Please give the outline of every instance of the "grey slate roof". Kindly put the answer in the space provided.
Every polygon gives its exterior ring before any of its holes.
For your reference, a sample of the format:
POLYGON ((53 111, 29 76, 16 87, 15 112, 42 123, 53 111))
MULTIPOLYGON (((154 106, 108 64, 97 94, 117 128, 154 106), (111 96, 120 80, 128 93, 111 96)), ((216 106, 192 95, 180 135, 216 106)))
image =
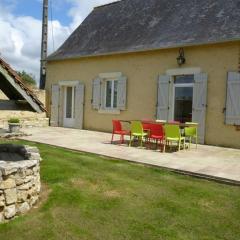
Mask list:
POLYGON ((79 27, 73 33, 57 51, 49 56, 48 60, 52 60, 109 54, 150 50, 211 43, 240 40, 240 0, 123 0, 114 3, 95 8, 79 27))

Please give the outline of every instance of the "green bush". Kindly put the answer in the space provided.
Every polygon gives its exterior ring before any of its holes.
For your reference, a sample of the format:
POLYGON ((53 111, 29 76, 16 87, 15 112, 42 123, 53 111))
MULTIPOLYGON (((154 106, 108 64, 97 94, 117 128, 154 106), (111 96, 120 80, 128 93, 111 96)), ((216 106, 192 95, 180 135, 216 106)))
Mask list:
POLYGON ((10 118, 8 121, 8 123, 13 123, 17 124, 20 123, 20 119, 18 118, 10 118))

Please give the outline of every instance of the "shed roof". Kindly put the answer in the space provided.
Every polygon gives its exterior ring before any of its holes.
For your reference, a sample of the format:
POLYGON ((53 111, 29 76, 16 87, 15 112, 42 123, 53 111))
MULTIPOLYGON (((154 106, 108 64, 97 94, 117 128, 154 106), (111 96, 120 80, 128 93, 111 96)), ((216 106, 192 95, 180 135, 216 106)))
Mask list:
POLYGON ((1 58, 0 59, 0 88, 9 99, 14 100, 26 100, 32 108, 34 110, 37 112, 45 112, 46 110, 43 104, 37 97, 33 92, 33 91, 26 86, 23 82, 20 76, 13 70, 9 64, 1 58))
POLYGON ((72 58, 120 53, 141 51, 197 45, 229 41, 240 40, 240 0, 141 0, 124 0, 105 5, 95 8, 83 22, 71 35, 58 50, 48 57, 48 60, 56 60, 68 58, 72 58))

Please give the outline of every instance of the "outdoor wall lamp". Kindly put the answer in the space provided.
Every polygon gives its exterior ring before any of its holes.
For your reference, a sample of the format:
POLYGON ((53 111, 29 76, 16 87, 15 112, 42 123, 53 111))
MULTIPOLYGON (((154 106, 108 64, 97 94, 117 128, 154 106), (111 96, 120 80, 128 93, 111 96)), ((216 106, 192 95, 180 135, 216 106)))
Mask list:
POLYGON ((177 58, 177 62, 179 66, 183 65, 186 61, 184 54, 184 50, 185 49, 181 48, 179 50, 179 56, 177 58))

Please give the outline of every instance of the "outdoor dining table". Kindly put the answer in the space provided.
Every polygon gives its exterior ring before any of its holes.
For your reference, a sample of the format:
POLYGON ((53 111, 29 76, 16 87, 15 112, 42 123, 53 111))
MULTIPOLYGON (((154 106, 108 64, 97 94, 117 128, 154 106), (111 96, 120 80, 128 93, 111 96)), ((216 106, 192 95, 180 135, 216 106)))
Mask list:
POLYGON ((156 120, 157 121, 150 121, 134 120, 119 120, 124 123, 129 123, 130 125, 132 121, 139 121, 149 123, 155 124, 159 124, 166 125, 166 124, 177 125, 181 128, 183 128, 193 126, 198 126, 198 124, 196 123, 185 123, 169 122, 160 122, 156 120))

